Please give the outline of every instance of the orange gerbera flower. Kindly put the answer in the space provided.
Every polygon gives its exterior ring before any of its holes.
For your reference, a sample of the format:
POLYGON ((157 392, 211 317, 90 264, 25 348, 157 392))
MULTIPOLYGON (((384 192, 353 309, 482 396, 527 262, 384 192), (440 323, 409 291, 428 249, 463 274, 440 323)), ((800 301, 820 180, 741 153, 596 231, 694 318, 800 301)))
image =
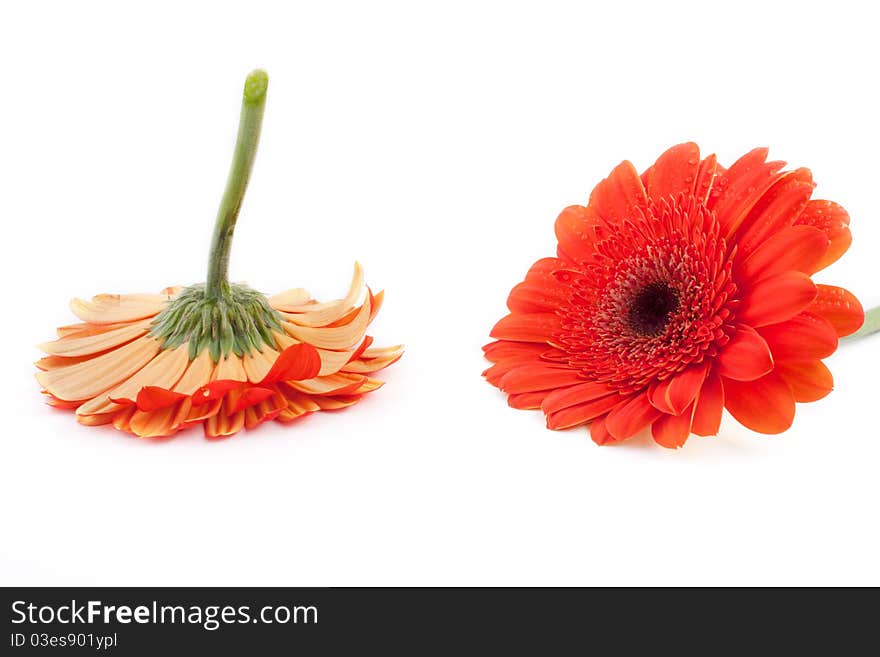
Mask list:
POLYGON ((809 169, 782 171, 783 162, 766 161, 767 149, 754 149, 725 170, 713 155, 701 160, 697 144, 686 143, 671 148, 640 176, 629 161, 622 162, 592 192, 588 205, 567 207, 556 220, 557 257, 539 260, 508 296, 509 314, 495 325, 484 354, 494 364, 483 375, 507 394, 511 407, 544 411, 550 429, 565 429, 591 422, 591 438, 600 445, 625 441, 650 425, 655 442, 670 448, 683 446, 690 434, 716 435, 724 407, 742 424, 760 433, 779 434, 792 424, 796 402, 818 401, 832 390, 832 375, 822 361, 837 348, 838 338, 857 331, 865 319, 859 300, 843 288, 814 283, 809 276, 840 258, 851 242, 848 214, 834 202, 810 199, 814 185, 809 169))
POLYGON ((89 301, 74 300, 70 306, 83 323, 58 328, 59 339, 40 346, 49 355, 38 362, 37 378, 51 406, 75 410, 78 421, 88 425, 110 424, 139 436, 166 436, 200 423, 209 437, 227 436, 270 420, 289 421, 314 411, 344 408, 383 384, 369 375, 399 359, 403 347, 370 348, 372 340, 365 332, 382 304, 383 293, 374 295, 365 287, 362 269, 357 264, 347 297, 327 303, 316 303, 304 289, 293 289, 268 298, 244 285, 227 282, 227 264, 233 231, 256 151, 267 88, 267 74, 256 70, 246 80, 240 129, 232 168, 217 221, 206 284, 165 289, 160 294, 100 295, 89 301))

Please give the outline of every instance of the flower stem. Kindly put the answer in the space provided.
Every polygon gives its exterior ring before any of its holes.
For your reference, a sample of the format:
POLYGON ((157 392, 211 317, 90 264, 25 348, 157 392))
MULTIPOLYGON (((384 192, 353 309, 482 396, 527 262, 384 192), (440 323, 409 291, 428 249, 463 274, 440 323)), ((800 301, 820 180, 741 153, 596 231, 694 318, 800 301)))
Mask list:
POLYGON ((849 337, 849 339, 856 339, 864 337, 875 332, 880 331, 880 306, 866 311, 864 324, 858 331, 849 337))
POLYGON ((239 128, 232 163, 216 220, 209 258, 209 265, 204 297, 216 299, 220 298, 229 292, 228 273, 229 254, 235 226, 250 176, 258 145, 264 111, 268 81, 268 75, 263 70, 256 70, 249 74, 245 82, 239 128))

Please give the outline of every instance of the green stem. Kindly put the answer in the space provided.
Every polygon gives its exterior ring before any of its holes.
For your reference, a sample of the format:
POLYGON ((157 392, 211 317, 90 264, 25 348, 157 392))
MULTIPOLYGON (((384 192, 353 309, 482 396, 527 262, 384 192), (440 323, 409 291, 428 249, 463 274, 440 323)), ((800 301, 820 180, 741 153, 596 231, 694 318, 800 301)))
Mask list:
POLYGON ((268 81, 268 75, 263 70, 256 70, 249 74, 245 82, 239 128, 232 164, 216 220, 210 253, 205 293, 206 298, 218 299, 229 292, 228 274, 229 253, 235 226, 250 176, 258 145, 264 111, 268 81))
POLYGON ((850 339, 858 339, 873 333, 880 331, 880 306, 866 311, 864 324, 859 331, 848 337, 850 339))

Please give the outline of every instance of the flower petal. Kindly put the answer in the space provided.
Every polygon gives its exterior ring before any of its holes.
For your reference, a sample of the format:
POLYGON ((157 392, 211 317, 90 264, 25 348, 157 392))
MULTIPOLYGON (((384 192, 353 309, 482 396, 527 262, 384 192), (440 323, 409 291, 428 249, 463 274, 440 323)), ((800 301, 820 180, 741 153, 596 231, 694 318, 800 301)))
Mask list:
POLYGON ((759 332, 769 346, 775 362, 828 358, 838 347, 838 336, 834 327, 825 319, 809 312, 804 312, 784 322, 760 328, 759 332))
POLYGON ((610 410, 621 403, 623 399, 619 394, 616 393, 564 408, 547 415, 547 428, 555 430, 566 429, 592 421, 604 415, 610 410))
POLYGON ((719 431, 724 405, 724 385, 720 375, 713 370, 707 377, 701 389, 697 400, 692 423, 692 432, 701 436, 716 435, 719 431))
POLYGON ((674 146, 661 155, 653 166, 647 172, 645 185, 647 196, 656 202, 662 199, 684 193, 689 195, 693 192, 695 180, 700 163, 700 153, 699 148, 693 141, 674 146))
POLYGON ((531 313, 527 314, 515 313, 502 318, 492 329, 490 336, 499 339, 528 342, 546 342, 552 339, 553 335, 561 328, 561 318, 554 313, 531 313))
POLYGON ((610 223, 616 224, 631 216, 636 209, 644 209, 647 205, 647 199, 643 185, 637 172, 629 161, 624 161, 612 170, 610 175, 596 186, 590 196, 589 205, 601 218, 610 223))
POLYGON ((796 402, 810 402, 820 400, 833 390, 833 377, 829 369, 819 360, 805 360, 803 361, 791 361, 778 364, 776 369, 788 384, 792 391, 796 402))
POLYGON ((110 389, 134 374, 156 356, 160 349, 160 343, 152 337, 144 336, 124 346, 97 357, 71 366, 37 373, 36 378, 44 388, 57 398, 68 401, 90 399, 110 389))
POLYGON ((717 360, 719 374, 727 378, 742 381, 751 381, 757 379, 772 371, 774 362, 770 348, 764 338, 748 325, 740 325, 731 339, 718 356, 717 360))
POLYGON ((768 152, 767 148, 757 148, 744 155, 727 170, 727 185, 716 199, 710 201, 710 209, 714 210, 715 216, 721 227, 721 236, 728 240, 735 233, 755 205, 781 176, 778 172, 784 164, 783 162, 765 162, 768 152))
POLYGON ((608 415, 605 420, 607 429, 616 440, 621 441, 628 439, 659 418, 662 413, 651 405, 647 394, 641 393, 633 397, 628 401, 615 407, 608 415))
POLYGON ((540 390, 549 390, 578 383, 582 383, 584 379, 580 375, 578 371, 571 368, 542 363, 521 365, 513 369, 501 378, 499 387, 505 392, 512 393, 534 392, 540 390))
POLYGON ((755 381, 741 382, 730 379, 724 380, 725 406, 737 421, 751 430, 765 434, 778 434, 788 429, 792 424, 795 412, 795 399, 790 387, 778 372, 774 371, 755 381))
POLYGON ((691 366, 667 379, 652 389, 649 395, 651 402, 657 409, 669 414, 680 415, 694 400, 698 394, 709 369, 709 362, 704 362, 691 366))
POLYGON ((599 418, 592 422, 590 428, 590 434, 591 438, 596 444, 601 446, 617 442, 615 438, 608 432, 605 421, 605 417, 599 418))
POLYGON ((587 402, 617 392, 606 384, 591 381, 573 385, 555 390, 547 394, 541 405, 542 410, 546 413, 552 413, 568 407, 587 402))
POLYGON ((693 406, 688 406, 683 413, 676 415, 663 414, 656 420, 652 423, 652 435, 655 442, 664 447, 672 449, 678 448, 683 446, 689 437, 690 433, 693 411, 693 406))
POLYGON ((825 254, 815 266, 814 272, 822 269, 833 263, 843 255, 850 246, 852 239, 849 227, 850 219, 846 210, 834 202, 822 200, 811 200, 796 220, 794 225, 809 225, 821 230, 829 240, 829 244, 825 254))
POLYGON ((806 274, 794 271, 788 271, 783 273, 767 277, 750 286, 737 314, 739 320, 756 328, 785 321, 793 317, 809 306, 817 296, 816 286, 806 274))
POLYGON ((855 332, 864 324, 864 311, 860 302, 853 294, 844 288, 828 285, 818 284, 816 299, 808 306, 807 310, 828 320, 837 332, 838 336, 843 337, 855 332))
POLYGON ((566 256, 568 260, 581 261, 590 256, 595 238, 594 228, 601 221, 593 208, 574 205, 564 209, 557 218, 555 224, 555 232, 561 257, 566 256))
POLYGON ((172 295, 152 294, 136 294, 120 295, 103 294, 95 296, 91 301, 76 299, 71 301, 70 308, 81 320, 94 324, 104 324, 134 321, 154 316, 162 310, 170 299, 172 295))
POLYGON ((48 354, 67 357, 76 357, 97 354, 101 352, 121 346, 143 335, 149 331, 151 320, 144 320, 135 323, 122 325, 121 327, 91 335, 81 336, 77 334, 40 345, 39 348, 48 354))
POLYGON ((740 228, 737 240, 737 247, 740 258, 745 258, 749 256, 776 232, 792 225, 805 207, 815 186, 812 180, 812 174, 808 169, 803 168, 782 173, 780 178, 754 206, 740 228))
POLYGON ((741 274, 746 280, 755 281, 790 270, 798 271, 808 275, 814 271, 816 265, 828 249, 828 240, 823 232, 810 226, 793 226, 778 231, 757 248, 743 263, 740 269, 741 274))
POLYGON ((280 381, 296 381, 310 379, 318 375, 322 366, 322 361, 316 349, 312 345, 300 343, 290 346, 281 353, 269 371, 260 383, 263 385, 280 381))

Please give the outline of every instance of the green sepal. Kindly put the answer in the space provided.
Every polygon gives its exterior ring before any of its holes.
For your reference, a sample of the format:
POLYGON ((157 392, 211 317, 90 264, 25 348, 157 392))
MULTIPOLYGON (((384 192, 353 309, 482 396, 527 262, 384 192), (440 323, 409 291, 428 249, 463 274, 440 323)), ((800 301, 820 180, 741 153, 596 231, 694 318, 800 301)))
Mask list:
POLYGON ((270 307, 264 295, 243 285, 229 285, 219 297, 210 298, 206 296, 205 286, 201 284, 185 288, 155 319, 151 328, 151 335, 161 340, 165 349, 175 348, 188 342, 188 350, 191 361, 206 349, 215 363, 222 357, 233 353, 239 357, 262 350, 266 346, 277 347, 271 329, 281 330, 281 319, 278 313, 270 307))

